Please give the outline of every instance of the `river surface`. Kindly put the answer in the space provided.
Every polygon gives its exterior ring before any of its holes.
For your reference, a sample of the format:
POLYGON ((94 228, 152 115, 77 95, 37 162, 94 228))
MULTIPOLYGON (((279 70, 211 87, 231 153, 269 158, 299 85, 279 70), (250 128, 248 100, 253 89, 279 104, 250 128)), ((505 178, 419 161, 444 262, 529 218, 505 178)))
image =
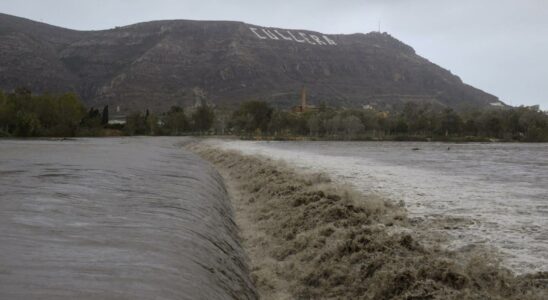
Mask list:
POLYGON ((227 149, 234 149, 249 154, 258 154, 285 161, 302 170, 325 172, 337 181, 350 184, 362 192, 382 195, 396 202, 403 201, 409 212, 411 218, 436 220, 464 220, 458 225, 441 222, 431 224, 442 224, 437 228, 451 237, 447 246, 452 249, 465 249, 476 246, 496 248, 502 254, 504 264, 519 273, 539 271, 548 271, 548 144, 463 144, 392 142, 258 142, 217 140, 209 142, 227 149))
POLYGON ((184 139, 170 138, 105 138, 58 141, 46 140, 0 140, 0 299, 256 299, 256 294, 246 271, 243 252, 238 242, 230 204, 221 178, 211 166, 180 147, 184 139))

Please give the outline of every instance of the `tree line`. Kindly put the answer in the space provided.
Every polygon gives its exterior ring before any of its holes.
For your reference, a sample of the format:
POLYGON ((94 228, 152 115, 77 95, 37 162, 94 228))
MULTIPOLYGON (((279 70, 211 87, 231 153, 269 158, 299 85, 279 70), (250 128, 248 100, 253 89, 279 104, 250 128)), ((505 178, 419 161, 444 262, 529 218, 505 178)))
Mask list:
POLYGON ((275 109, 266 102, 260 101, 251 101, 243 102, 234 110, 210 106, 204 101, 196 107, 184 109, 175 105, 165 113, 157 114, 148 111, 131 113, 126 117, 125 124, 109 124, 109 111, 107 106, 101 109, 86 108, 75 94, 49 95, 51 94, 33 95, 28 89, 17 89, 13 93, 5 94, 0 91, 0 136, 16 136, 20 137, 41 136, 93 136, 116 135, 189 135, 230 134, 245 138, 290 139, 299 138, 345 140, 428 140, 479 141, 492 139, 508 141, 548 142, 548 115, 535 107, 495 108, 478 110, 456 111, 448 108, 442 109, 426 104, 406 103, 402 110, 389 112, 370 109, 339 109, 321 105, 315 110, 302 113, 295 113, 280 109, 275 109))
POLYGON ((82 125, 81 123, 86 113, 85 108, 75 94, 69 93, 61 95, 32 95, 29 89, 19 88, 14 93, 6 94, 0 91, 0 136, 17 136, 21 137, 40 136, 75 136, 82 125))
POLYGON ((305 136, 310 138, 343 140, 433 140, 476 141, 493 139, 508 141, 548 142, 548 115, 536 107, 495 108, 471 110, 458 112, 449 108, 440 109, 428 104, 406 103, 402 110, 389 112, 370 109, 336 109, 322 105, 316 110, 297 114, 287 111, 274 109, 264 102, 253 101, 244 103, 233 114, 230 125, 234 133, 245 137, 260 136, 269 136, 275 138, 289 138, 297 136, 305 136))
POLYGON ((129 135, 165 135, 204 134, 208 133, 214 122, 215 115, 212 107, 204 103, 196 108, 188 117, 182 107, 172 107, 168 112, 158 115, 148 111, 131 113, 126 117, 125 124, 109 124, 110 115, 108 105, 100 109, 93 108, 87 109, 75 93, 67 93, 59 95, 47 94, 36 95, 26 88, 18 88, 12 93, 6 94, 0 90, 0 137, 65 137, 88 136, 129 135))
POLYGON ((194 108, 190 114, 187 114, 183 108, 178 106, 171 107, 169 111, 158 115, 159 114, 150 113, 147 109, 144 114, 140 112, 136 112, 129 114, 126 118, 126 122, 123 128, 124 133, 128 135, 197 135, 210 134, 215 120, 215 112, 213 107, 204 102, 194 108))

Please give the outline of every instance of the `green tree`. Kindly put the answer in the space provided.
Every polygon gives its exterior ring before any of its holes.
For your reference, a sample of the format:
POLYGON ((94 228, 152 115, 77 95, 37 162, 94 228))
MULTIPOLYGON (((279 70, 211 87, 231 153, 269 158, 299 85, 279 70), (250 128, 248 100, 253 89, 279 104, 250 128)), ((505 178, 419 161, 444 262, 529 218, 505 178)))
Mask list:
POLYGON ((55 135, 55 131, 58 127, 61 116, 60 115, 58 102, 59 100, 59 96, 45 94, 34 98, 33 105, 34 106, 33 111, 35 111, 39 117, 45 135, 55 135))
POLYGON ((244 102, 240 105, 239 109, 234 112, 232 118, 233 124, 238 130, 243 131, 250 133, 259 130, 264 133, 268 130, 272 115, 273 109, 266 102, 260 101, 247 101, 249 102, 244 102))
POLYGON ((438 132, 446 136, 458 134, 460 133, 462 128, 463 122, 461 118, 454 110, 450 109, 445 109, 441 116, 440 122, 440 126, 438 132))
POLYGON ((516 110, 519 116, 518 121, 521 132, 525 141, 532 142, 544 142, 548 141, 548 115, 542 112, 536 107, 521 107, 516 110))
POLYGON ((483 113, 480 119, 480 122, 483 135, 490 137, 500 138, 503 129, 502 125, 502 121, 500 116, 498 112, 494 110, 490 110, 483 113))
POLYGON ((102 121, 102 118, 99 110, 92 107, 84 117, 80 124, 80 134, 85 135, 90 135, 95 136, 100 135, 103 125, 101 125, 102 121))
POLYGON ((68 136, 72 136, 76 135, 79 125, 86 112, 84 107, 75 94, 71 93, 67 93, 60 96, 57 101, 55 109, 57 114, 57 125, 54 132, 55 135, 68 136))
POLYGON ((366 131, 370 131, 374 133, 379 127, 377 115, 377 112, 371 109, 367 109, 362 112, 359 116, 363 125, 364 125, 364 130, 366 131))
POLYGON ((22 111, 18 111, 16 115, 16 129, 15 133, 17 136, 26 137, 34 136, 38 135, 39 130, 41 126, 38 117, 34 113, 22 111))
POLYGON ((182 107, 176 106, 172 106, 167 114, 164 127, 170 135, 180 135, 185 131, 189 129, 189 124, 186 115, 182 107))
POLYGON ((227 131, 232 113, 232 112, 226 109, 217 109, 215 112, 215 119, 213 124, 213 128, 215 129, 216 134, 218 134, 225 135, 227 131))
POLYGON ((19 88, 13 93, 6 96, 2 94, 0 118, 0 130, 6 131, 10 134, 25 136, 53 135, 58 136, 74 136, 81 125, 83 117, 86 115, 84 107, 76 95, 70 93, 57 96, 47 94, 39 95, 34 95, 27 89, 23 88, 19 88))
POLYGON ((145 120, 145 116, 143 116, 143 114, 139 112, 135 112, 130 114, 126 117, 126 123, 124 128, 127 135, 142 135, 146 134, 147 130, 147 125, 145 120))
POLYGON ((407 134, 409 129, 409 127, 404 117, 401 116, 396 119, 392 128, 392 131, 397 134, 407 134))
POLYGON ((354 115, 350 115, 342 119, 342 125, 344 129, 346 138, 353 138, 364 131, 364 127, 360 119, 354 115))
POLYGON ((146 134, 154 136, 152 135, 154 135, 158 134, 159 128, 159 120, 155 113, 147 113, 146 120, 145 119, 146 127, 146 134))
POLYGON ((0 89, 0 136, 7 135, 8 133, 8 110, 7 99, 4 93, 0 89))
POLYGON ((101 118, 101 125, 107 125, 109 122, 109 107, 107 104, 105 107, 104 105, 103 112, 101 118))
POLYGON ((213 108, 204 101, 203 100, 201 104, 192 115, 192 119, 194 124, 194 129, 199 132, 202 133, 209 130, 212 126, 215 116, 213 108))
MULTIPOLYGON (((290 134, 291 130, 293 127, 291 117, 289 112, 285 111, 275 110, 272 115, 268 127, 268 131, 275 136, 286 135, 290 134)), ((251 119, 251 116, 247 116, 250 118, 251 119)), ((251 120, 247 121, 252 122, 251 120)))
POLYGON ((331 135, 332 136, 338 136, 344 129, 342 122, 342 118, 340 114, 337 114, 332 117, 326 121, 326 128, 327 134, 331 135))
POLYGON ((474 119, 469 119, 464 122, 463 129, 464 133, 469 136, 477 136, 478 134, 478 125, 476 120, 474 119))
POLYGON ((308 119, 307 124, 311 136, 318 136, 320 132, 321 128, 321 120, 319 116, 320 115, 315 114, 308 119))

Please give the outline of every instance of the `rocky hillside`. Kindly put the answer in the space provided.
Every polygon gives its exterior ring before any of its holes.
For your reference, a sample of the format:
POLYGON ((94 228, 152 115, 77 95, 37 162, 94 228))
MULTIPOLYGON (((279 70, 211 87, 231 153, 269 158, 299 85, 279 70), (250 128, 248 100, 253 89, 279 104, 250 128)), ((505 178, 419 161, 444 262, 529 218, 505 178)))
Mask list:
POLYGON ((498 102, 498 98, 463 83, 457 76, 417 55, 414 50, 386 33, 376 33, 345 35, 326 35, 310 31, 260 27, 239 22, 209 21, 160 21, 143 23, 101 31, 74 31, 0 13, 0 89, 8 91, 20 86, 26 86, 37 92, 77 92, 89 106, 109 105, 120 108, 121 112, 148 108, 154 111, 163 111, 174 105, 189 106, 203 99, 218 105, 230 106, 244 100, 257 99, 269 101, 279 107, 287 107, 296 103, 302 86, 306 86, 312 103, 323 101, 335 106, 358 107, 369 105, 388 108, 410 101, 429 102, 459 109, 471 106, 483 107, 498 102))

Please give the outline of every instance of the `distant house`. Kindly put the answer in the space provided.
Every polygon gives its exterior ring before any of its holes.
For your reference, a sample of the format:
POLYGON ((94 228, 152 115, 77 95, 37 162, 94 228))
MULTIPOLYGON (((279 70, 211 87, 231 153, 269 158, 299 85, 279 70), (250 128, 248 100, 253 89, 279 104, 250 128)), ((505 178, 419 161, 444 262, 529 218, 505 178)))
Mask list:
POLYGON ((299 105, 292 107, 291 111, 295 113, 302 113, 312 111, 317 111, 319 110, 316 106, 307 104, 307 96, 306 89, 304 86, 301 93, 301 101, 300 105, 299 105))
POLYGON ((504 107, 504 104, 501 102, 494 102, 489 104, 492 106, 495 107, 504 107))
MULTIPOLYGON (((116 114, 112 115, 108 122, 109 125, 125 125, 126 123, 126 115, 119 114, 116 114)), ((117 107, 117 111, 118 113, 118 109, 117 107)))
POLYGON ((125 119, 123 120, 109 120, 108 123, 110 125, 124 125, 126 124, 126 120, 125 119))

